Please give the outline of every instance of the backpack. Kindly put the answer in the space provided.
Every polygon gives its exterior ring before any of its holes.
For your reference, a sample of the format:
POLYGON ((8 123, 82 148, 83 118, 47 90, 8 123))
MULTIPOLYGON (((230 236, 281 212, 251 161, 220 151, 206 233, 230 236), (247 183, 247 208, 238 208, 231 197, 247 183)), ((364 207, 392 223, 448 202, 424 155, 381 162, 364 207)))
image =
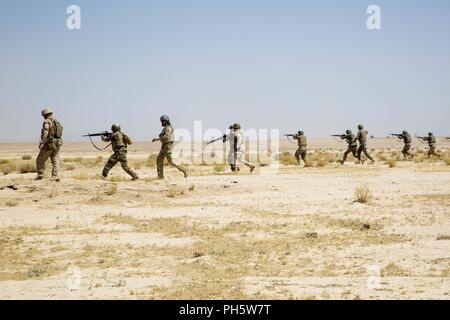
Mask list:
POLYGON ((53 129, 54 135, 53 135, 55 139, 61 139, 63 134, 63 127, 59 121, 55 119, 52 120, 53 124, 53 129))

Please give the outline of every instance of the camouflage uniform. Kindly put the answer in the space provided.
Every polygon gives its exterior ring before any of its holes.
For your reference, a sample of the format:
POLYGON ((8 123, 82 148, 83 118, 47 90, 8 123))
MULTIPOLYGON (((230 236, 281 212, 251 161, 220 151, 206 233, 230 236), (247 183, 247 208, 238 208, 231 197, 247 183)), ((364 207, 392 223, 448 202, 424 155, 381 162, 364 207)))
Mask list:
POLYGON ((429 147, 428 157, 433 156, 431 155, 439 156, 436 152, 436 139, 433 134, 429 134, 429 136, 422 139, 428 143, 429 147))
POLYGON ((302 159, 306 164, 307 148, 307 140, 304 134, 299 134, 294 136, 294 139, 298 140, 298 148, 295 154, 295 157, 298 163, 299 165, 300 163, 300 155, 302 159))
POLYGON ((164 160, 167 159, 168 163, 172 166, 176 168, 183 173, 186 178, 187 176, 187 171, 182 167, 174 163, 172 159, 172 152, 174 140, 173 135, 174 130, 170 123, 166 123, 162 131, 159 136, 161 143, 162 143, 160 151, 157 158, 157 173, 159 179, 164 179, 164 160))
POLYGON ((236 165, 236 151, 235 146, 237 146, 237 138, 234 131, 234 129, 231 125, 229 134, 223 138, 223 142, 225 143, 227 139, 229 142, 229 149, 228 154, 227 161, 230 166, 230 167, 233 172, 237 170, 236 165))
POLYGON ((368 152, 366 147, 367 137, 368 133, 367 130, 360 129, 358 133, 356 138, 359 142, 359 146, 357 150, 357 156, 356 156, 359 161, 363 161, 361 159, 361 154, 364 153, 369 160, 373 161, 373 159, 368 152))
POLYGON ((409 133, 405 132, 398 136, 399 139, 403 140, 404 144, 404 149, 403 147, 402 153, 405 159, 407 159, 407 156, 412 156, 409 152, 411 148, 412 140, 411 136, 409 133))
POLYGON ((133 178, 133 180, 139 179, 137 175, 133 170, 129 168, 127 161, 127 145, 133 144, 132 143, 131 139, 120 131, 117 131, 108 136, 102 136, 102 140, 106 142, 111 142, 112 148, 114 153, 108 160, 104 168, 102 173, 103 177, 107 177, 110 170, 119 162, 120 162, 122 169, 133 178))
POLYGON ((356 154, 357 150, 357 146, 356 139, 353 133, 348 133, 342 136, 346 141, 348 143, 348 147, 344 154, 343 158, 341 162, 343 165, 346 160, 348 155, 348 154, 352 153, 355 158, 358 156, 356 154))
POLYGON ((51 115, 44 120, 39 144, 40 150, 36 160, 36 165, 37 169, 38 179, 42 179, 44 175, 45 165, 46 162, 50 157, 52 165, 52 178, 59 179, 59 152, 62 145, 62 140, 55 137, 55 132, 56 128, 55 121, 51 115))
POLYGON ((238 127, 235 127, 234 134, 234 151, 235 151, 234 155, 236 170, 240 171, 239 170, 239 164, 242 163, 250 168, 250 172, 254 172, 253 171, 256 167, 250 163, 246 160, 245 159, 245 137, 244 133, 238 124, 235 124, 235 126, 238 125, 238 127))

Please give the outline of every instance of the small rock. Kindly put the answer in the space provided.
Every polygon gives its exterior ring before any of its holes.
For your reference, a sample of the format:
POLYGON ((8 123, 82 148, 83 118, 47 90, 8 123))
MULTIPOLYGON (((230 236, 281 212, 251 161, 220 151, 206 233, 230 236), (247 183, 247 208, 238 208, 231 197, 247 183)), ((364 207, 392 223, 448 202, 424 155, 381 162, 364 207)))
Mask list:
POLYGON ((199 252, 195 252, 193 256, 194 258, 198 258, 204 256, 204 254, 199 252))
POLYGON ((308 232, 310 233, 306 233, 306 237, 309 238, 318 238, 318 233, 316 232, 308 232))

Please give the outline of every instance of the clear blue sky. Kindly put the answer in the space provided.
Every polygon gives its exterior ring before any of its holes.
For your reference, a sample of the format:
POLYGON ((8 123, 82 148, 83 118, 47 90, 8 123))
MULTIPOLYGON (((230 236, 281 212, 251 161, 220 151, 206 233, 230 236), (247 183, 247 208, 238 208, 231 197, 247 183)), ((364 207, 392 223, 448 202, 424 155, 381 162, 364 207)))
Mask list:
POLYGON ((246 128, 279 128, 283 133, 302 129, 311 137, 323 137, 364 123, 372 134, 381 135, 406 128, 413 132, 424 134, 431 130, 440 135, 450 135, 450 0, 347 1, 253 0, 180 0, 176 1, 60 0, 27 1, 23 0, 0 0, 0 91, 1 129, 0 142, 36 141, 41 127, 40 109, 51 106, 65 127, 66 140, 81 140, 80 135, 88 131, 105 130, 114 122, 120 123, 126 132, 139 141, 151 139, 160 130, 159 115, 170 114, 175 126, 192 129, 194 120, 203 120, 206 128, 227 128, 230 123, 238 121, 246 128), (369 31, 366 27, 366 7, 371 4, 380 5, 382 12, 382 31, 369 31), (66 9, 71 3, 81 6, 82 29, 76 32, 66 29, 66 9))

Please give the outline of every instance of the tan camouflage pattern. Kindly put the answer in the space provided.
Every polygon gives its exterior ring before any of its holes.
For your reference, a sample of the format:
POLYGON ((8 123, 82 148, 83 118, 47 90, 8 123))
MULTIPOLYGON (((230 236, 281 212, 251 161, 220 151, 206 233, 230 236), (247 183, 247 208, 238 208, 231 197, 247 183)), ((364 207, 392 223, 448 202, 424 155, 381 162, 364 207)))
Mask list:
POLYGON ((110 170, 119 162, 120 162, 122 169, 134 179, 138 177, 136 173, 128 166, 127 159, 127 151, 126 147, 117 147, 115 150, 113 155, 111 155, 104 167, 102 174, 105 177, 107 177, 110 170))
MULTIPOLYGON (((167 159, 168 163, 172 166, 176 168, 180 171, 186 176, 186 169, 174 163, 172 157, 173 142, 166 142, 161 145, 161 149, 157 157, 157 174, 159 179, 164 179, 164 160, 167 159)), ((164 130, 162 131, 166 134, 169 132, 164 130)))
POLYGON ((60 159, 59 155, 59 151, 60 151, 59 147, 55 149, 51 148, 44 144, 41 148, 36 160, 36 164, 38 177, 43 177, 44 175, 45 167, 46 163, 49 158, 51 159, 52 167, 52 178, 58 178, 59 176, 60 159))

